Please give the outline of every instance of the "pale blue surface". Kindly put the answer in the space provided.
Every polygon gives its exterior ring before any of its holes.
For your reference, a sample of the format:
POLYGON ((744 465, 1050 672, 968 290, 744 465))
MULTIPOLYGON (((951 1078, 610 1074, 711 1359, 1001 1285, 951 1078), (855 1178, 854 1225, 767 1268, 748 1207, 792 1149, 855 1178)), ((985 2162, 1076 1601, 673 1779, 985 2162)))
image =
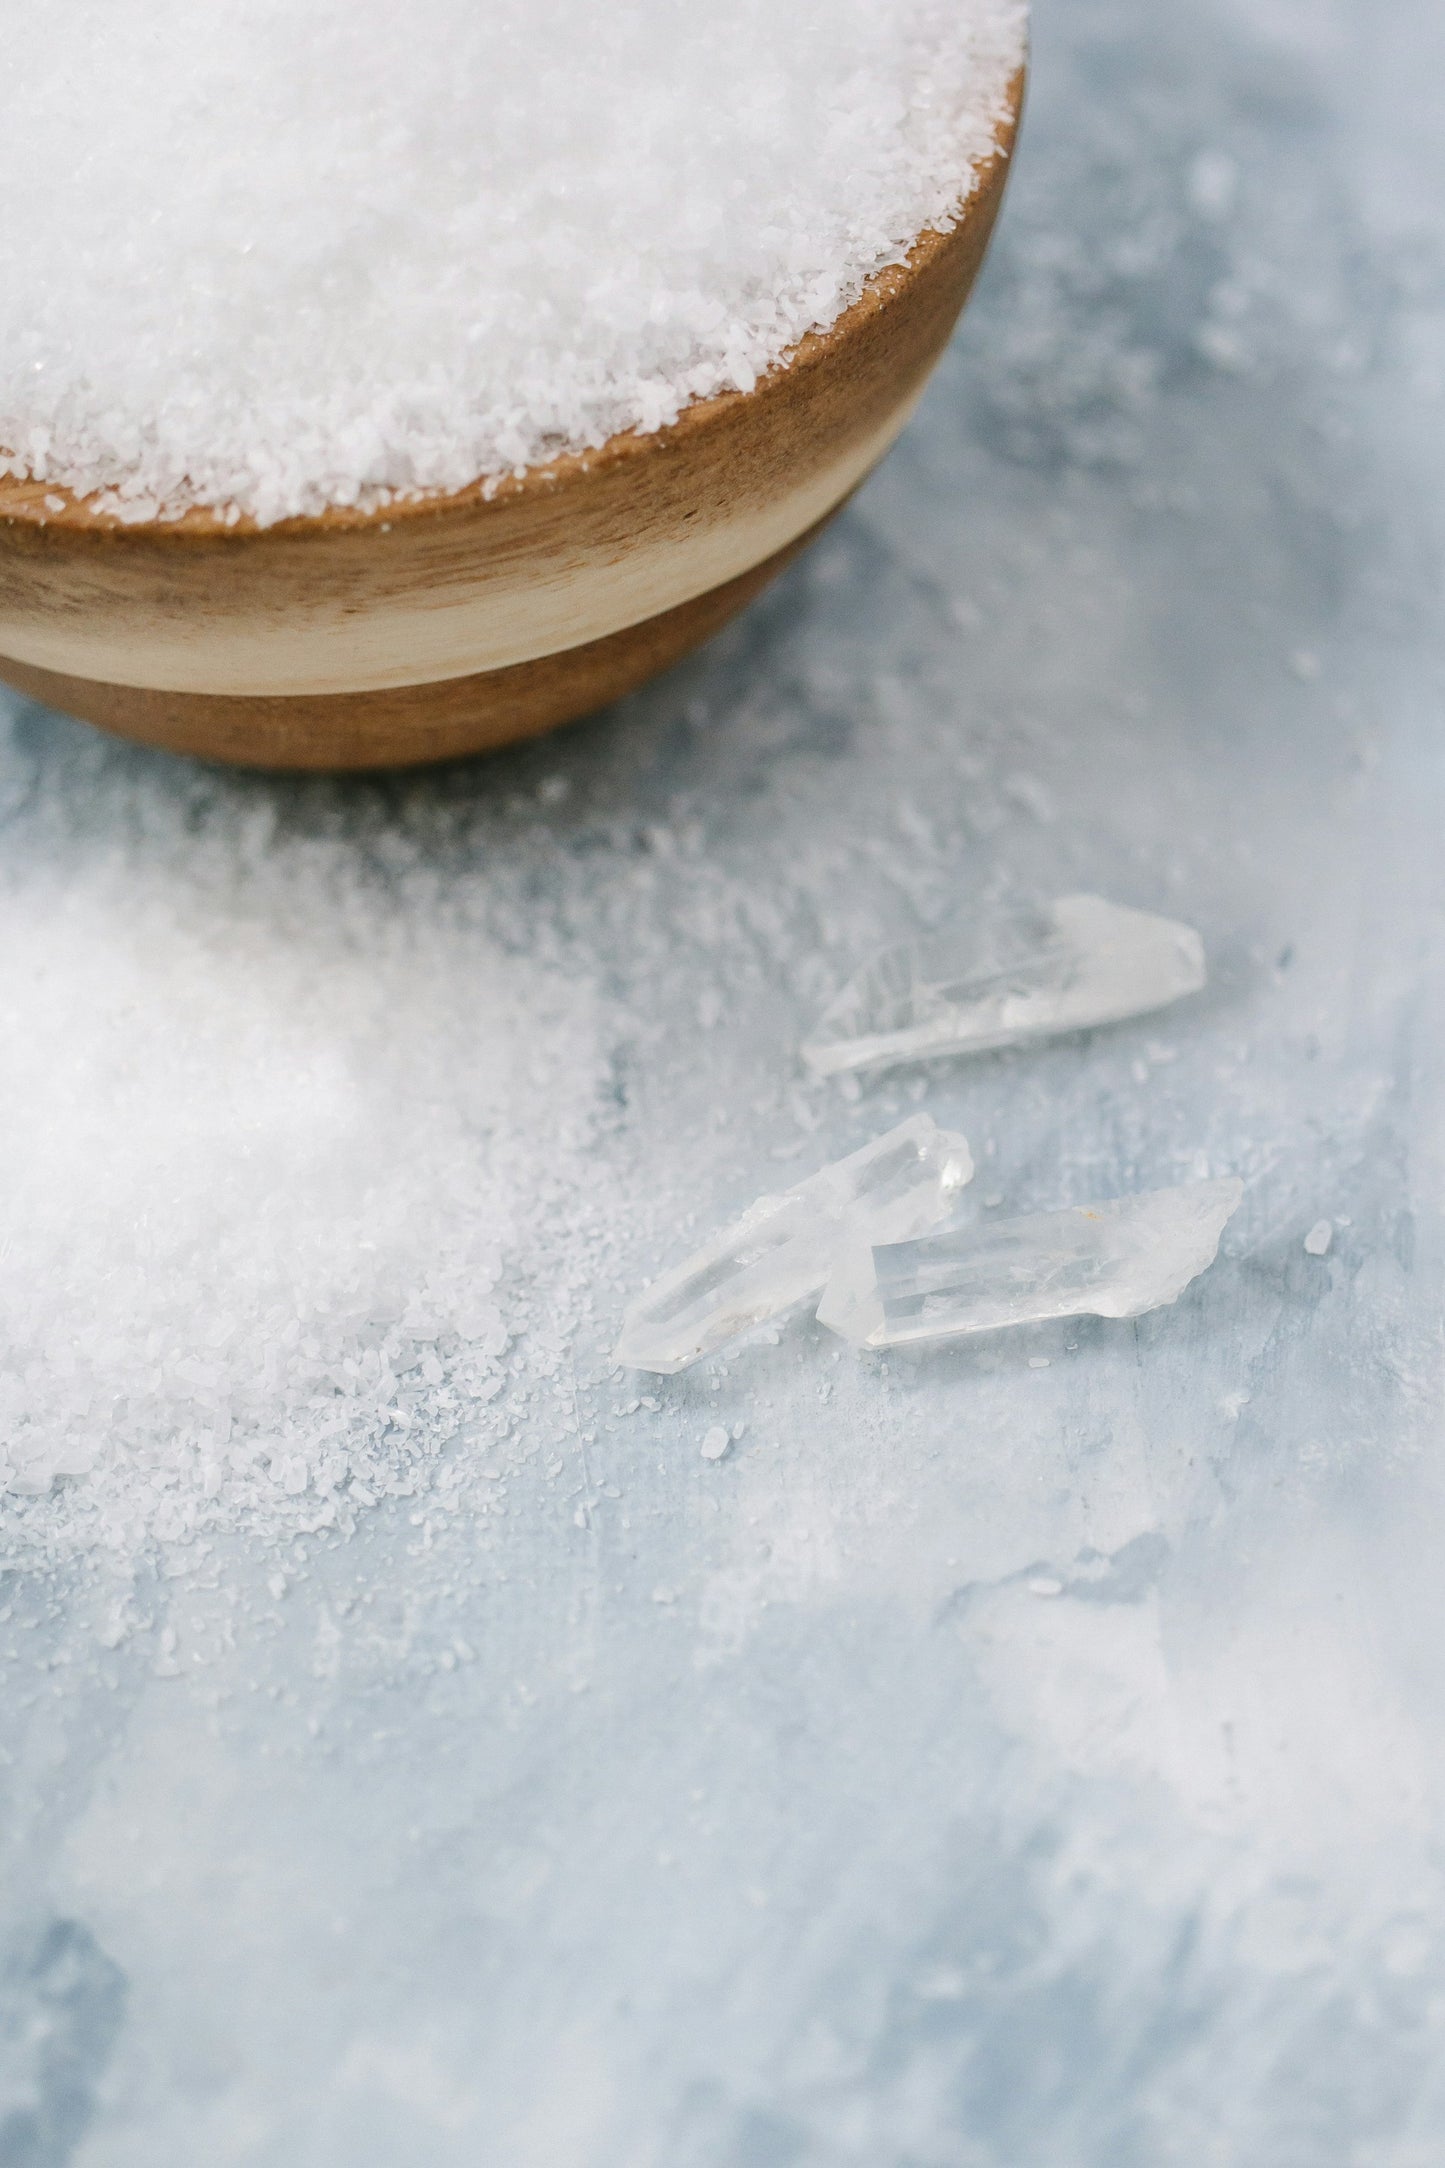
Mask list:
MULTIPOLYGON (((227 779, 102 744, 78 726, 17 707, 0 778, 11 877, 64 889, 85 865, 223 853, 271 808, 274 852, 316 846, 338 883, 387 883, 420 925, 467 869, 483 940, 603 990, 617 1091, 597 1165, 646 1204, 619 1244, 628 1284, 676 1253, 681 1212, 726 1213, 794 1160, 855 1139, 860 1112, 815 1089, 794 1106, 792 1051, 823 996, 870 945, 977 899, 1091 888, 1198 923, 1216 965, 1210 992, 1168 1019, 930 1076, 922 1103, 993 1152, 981 1175, 1022 1211, 1210 1168, 1250 1184, 1220 1266, 1171 1313, 895 1365, 886 1380, 801 1333, 617 1421, 618 1385, 596 1382, 619 1288, 564 1352, 599 1440, 574 1480, 548 1475, 553 1439, 532 1437, 486 1530, 458 1518, 423 1556, 407 1511, 382 1508, 266 1609, 266 1559, 234 1545, 215 1572, 244 1593, 234 1643, 173 1678, 150 1631, 101 1651, 81 1575, 12 1579, 7 1617, 0 2131, 2 2168, 1164 2168, 1428 2168, 1445 2156, 1445 1700, 1441 1380, 1442 398, 1445 394, 1445 24, 1435 0, 1269 0, 1262 7, 1042 0, 1033 106, 997 256, 917 426, 828 541, 712 652, 594 726, 493 765, 356 789, 227 779), (696 1438, 714 1420, 749 1426, 726 1462, 703 1463, 696 1438), (1319 1217, 1338 1222, 1327 1259, 1301 1246, 1319 1217)), ((158 1587, 141 1608, 200 1647, 222 1598, 158 1587)), ((893 1079, 867 1096, 877 1123, 914 1103, 893 1079)))

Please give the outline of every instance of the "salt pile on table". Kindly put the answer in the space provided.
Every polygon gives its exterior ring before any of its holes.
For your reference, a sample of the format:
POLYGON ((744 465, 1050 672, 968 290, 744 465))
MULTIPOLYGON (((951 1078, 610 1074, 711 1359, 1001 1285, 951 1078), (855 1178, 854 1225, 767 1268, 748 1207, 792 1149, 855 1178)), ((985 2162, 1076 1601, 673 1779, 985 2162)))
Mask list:
MULTIPOLYGON (((179 766, 129 787, 127 767, 100 759, 58 774, 33 818, 67 870, 54 879, 12 823, 0 869, 0 1188, 0 1538, 8 1558, 93 1551, 132 1557, 156 1539, 184 1544, 249 1528, 270 1539, 348 1528, 381 1497, 439 1509, 520 1429, 573 1420, 574 1384, 555 1352, 576 1331, 627 1207, 592 1145, 606 1064, 593 985, 489 936, 484 913, 497 884, 460 872, 441 885, 416 874, 400 821, 368 853, 345 834, 274 830, 258 797, 179 766), (110 847, 88 851, 86 823, 101 818, 110 847)), ((0 728, 11 777, 18 756, 0 728)))
POLYGON ((198 502, 266 521, 397 492, 452 488, 672 420, 689 399, 753 383, 810 328, 827 325, 928 226, 952 220, 987 154, 1024 44, 1021 0, 740 0, 694 10, 663 0, 425 0, 401 10, 383 0, 228 0, 54 0, 6 12, 0 145, 0 440, 9 470, 90 493, 136 519, 198 502))
POLYGON ((861 1346, 879 1349, 951 1339, 1018 1325, 1086 1315, 1125 1320, 1174 1303, 1187 1285, 1214 1261, 1224 1227, 1242 1200, 1243 1183, 1230 1177, 1125 1197, 1075 1209, 956 1229, 892 1245, 855 1245, 831 1279, 817 1314, 820 1322, 861 1346))

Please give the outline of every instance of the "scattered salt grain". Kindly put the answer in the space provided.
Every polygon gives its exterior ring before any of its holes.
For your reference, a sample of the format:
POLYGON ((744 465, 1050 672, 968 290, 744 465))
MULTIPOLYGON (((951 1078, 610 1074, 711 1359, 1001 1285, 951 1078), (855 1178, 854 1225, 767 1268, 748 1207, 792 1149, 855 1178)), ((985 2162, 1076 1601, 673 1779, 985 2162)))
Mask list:
POLYGON ((729 1430, 721 1426, 713 1426, 705 1433, 700 1446, 701 1456, 707 1461, 719 1461, 728 1453, 732 1441, 729 1430))
POLYGON ((1327 1219, 1321 1219, 1313 1225, 1305 1236, 1303 1245, 1306 1252, 1313 1257, 1325 1257, 1333 1243, 1333 1223, 1327 1219))
POLYGON ((457 487, 672 420, 690 399, 751 385, 809 329, 829 324, 925 227, 951 221, 988 153, 1025 37, 1023 0, 719 0, 704 10, 651 0, 606 7, 589 0, 250 0, 53 0, 6 11, 0 144, 0 437, 9 471, 90 493, 137 519, 203 502, 264 521, 397 494, 457 487))

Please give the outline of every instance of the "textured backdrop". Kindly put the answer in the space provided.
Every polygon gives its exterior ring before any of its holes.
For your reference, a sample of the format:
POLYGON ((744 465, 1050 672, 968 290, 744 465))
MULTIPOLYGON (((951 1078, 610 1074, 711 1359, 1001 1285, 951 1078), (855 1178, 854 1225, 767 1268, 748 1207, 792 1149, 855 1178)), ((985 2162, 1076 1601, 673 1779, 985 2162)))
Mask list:
POLYGON ((1445 2152, 1445 1604, 1442 1452, 1442 487, 1445 483, 1445 20, 1435 0, 1040 0, 1033 102, 997 252, 959 339, 904 446, 814 554, 706 656, 595 724, 492 764, 355 787, 228 777, 132 752, 15 702, 0 724, 0 1092, 5 1420, 127 1440, 123 1459, 6 1508, 0 1918, 0 2164, 28 2168, 1433 2168, 1445 2152), (1211 1171, 1249 1184, 1219 1265, 1171 1311, 874 1367, 805 1326, 675 1382, 609 1377, 605 1357, 627 1294, 721 1216, 919 1105, 971 1135, 985 1192, 1023 1210, 1211 1171), (1078 888, 1190 919, 1209 944, 1209 992, 1166 1016, 1049 1048, 842 1091, 805 1082, 795 1047, 830 990, 878 943, 972 906, 1078 888), (326 1308, 352 1255, 368 1260, 337 1354, 287 1317, 326 1308), (333 1408, 307 1361, 355 1384, 331 1462, 333 1408), (742 1432, 720 1462, 698 1452, 716 1423, 742 1432))

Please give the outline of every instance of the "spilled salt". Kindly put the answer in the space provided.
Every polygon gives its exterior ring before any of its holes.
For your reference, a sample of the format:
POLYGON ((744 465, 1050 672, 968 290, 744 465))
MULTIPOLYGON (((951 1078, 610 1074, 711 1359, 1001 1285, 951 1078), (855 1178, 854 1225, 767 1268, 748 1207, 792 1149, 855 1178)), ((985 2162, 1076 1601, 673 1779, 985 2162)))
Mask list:
MULTIPOLYGON (((0 1179, 7 1201, 0 1251, 0 1543, 8 1556, 136 1555, 254 1529, 273 1541, 346 1530, 382 1498, 439 1508, 471 1470, 487 1487, 475 1510, 497 1510, 515 1436, 574 1421, 575 1376, 560 1351, 575 1339, 626 1211, 590 1151, 603 1070, 595 989, 485 936, 482 884, 458 875, 440 892, 413 873, 400 837, 371 864, 347 839, 275 835, 230 793, 218 794, 198 850, 184 777, 155 783, 133 840, 51 878, 17 844, 0 875, 0 1179)), ((62 794, 51 807, 52 833, 70 816, 62 794)))

